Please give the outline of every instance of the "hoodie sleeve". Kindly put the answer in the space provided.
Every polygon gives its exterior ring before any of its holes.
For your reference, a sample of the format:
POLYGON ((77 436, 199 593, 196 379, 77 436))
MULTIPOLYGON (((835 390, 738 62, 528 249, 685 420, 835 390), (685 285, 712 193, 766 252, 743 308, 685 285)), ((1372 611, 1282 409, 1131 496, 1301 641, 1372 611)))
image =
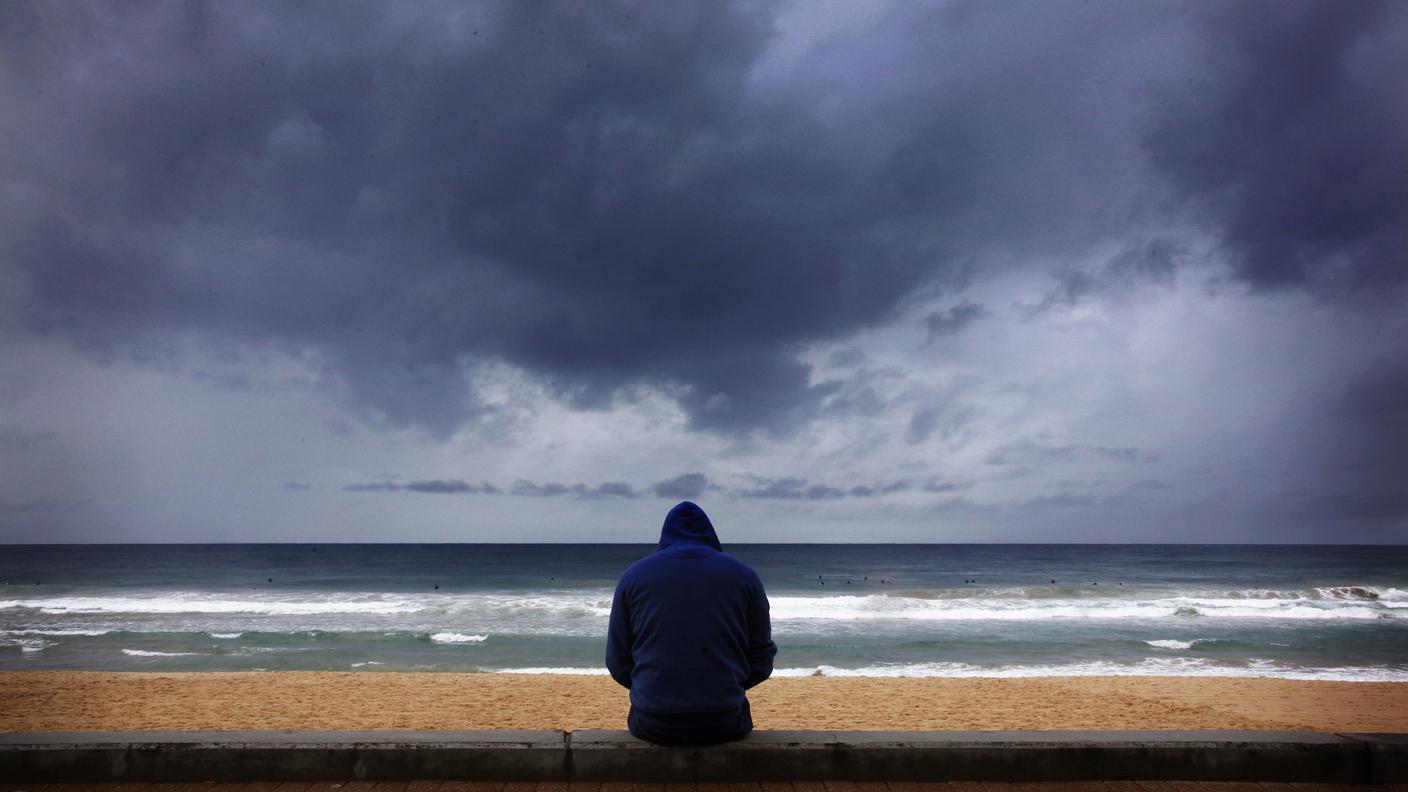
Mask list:
POLYGON ((755 578, 755 586, 748 605, 747 620, 748 642, 747 655, 749 666, 749 673, 743 685, 746 690, 769 678, 773 670, 774 658, 778 649, 771 638, 770 611, 769 603, 761 582, 755 578))
POLYGON ((613 679, 627 689, 631 688, 632 672, 635 664, 632 651, 634 638, 625 588, 625 578, 618 582, 613 598, 609 624, 605 662, 608 670, 613 679))

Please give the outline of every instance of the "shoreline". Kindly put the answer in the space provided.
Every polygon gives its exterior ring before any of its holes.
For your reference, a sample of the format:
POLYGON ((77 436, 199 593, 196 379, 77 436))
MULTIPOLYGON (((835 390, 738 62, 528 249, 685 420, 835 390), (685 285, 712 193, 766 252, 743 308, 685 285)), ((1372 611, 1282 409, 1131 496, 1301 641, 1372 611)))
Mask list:
MULTIPOLYGON (((0 732, 450 729, 623 729, 628 705, 627 692, 605 676, 435 672, 182 672, 0 671, 0 732)), ((1335 732, 1408 732, 1408 682, 1353 682, 1193 676, 1080 676, 1074 677, 974 678, 787 677, 769 680, 749 693, 756 729, 929 731, 1221 729, 1335 732)))

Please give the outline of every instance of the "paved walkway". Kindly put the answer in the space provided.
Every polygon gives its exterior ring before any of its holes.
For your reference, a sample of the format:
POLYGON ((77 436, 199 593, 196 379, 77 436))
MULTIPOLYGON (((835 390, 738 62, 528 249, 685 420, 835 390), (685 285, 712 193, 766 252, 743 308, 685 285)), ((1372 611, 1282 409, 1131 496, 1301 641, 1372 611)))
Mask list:
POLYGON ((427 781, 405 782, 320 782, 188 783, 63 783, 20 785, 0 783, 0 792, 1086 792, 1292 792, 1408 792, 1408 784, 1384 785, 1360 785, 1232 782, 1147 781, 1071 782, 951 782, 947 783, 875 782, 871 783, 835 782, 694 783, 647 784, 616 782, 503 782, 427 781))

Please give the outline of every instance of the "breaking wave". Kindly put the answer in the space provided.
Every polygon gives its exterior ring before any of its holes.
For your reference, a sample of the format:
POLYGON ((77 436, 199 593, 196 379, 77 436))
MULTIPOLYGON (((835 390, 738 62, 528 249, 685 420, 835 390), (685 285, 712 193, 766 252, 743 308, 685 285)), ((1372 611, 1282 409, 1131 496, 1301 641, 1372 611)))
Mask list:
MULTIPOLYGON (((776 669, 772 677, 966 678, 1030 678, 1084 676, 1191 676, 1367 682, 1408 682, 1408 667, 1378 667, 1374 666, 1321 668, 1282 665, 1264 660, 1254 660, 1244 666, 1219 665, 1200 659, 1173 658, 1169 659, 1149 659, 1134 665, 1100 661, 1050 665, 1020 665, 986 666, 956 662, 942 662, 874 665, 855 668, 824 666, 776 669)), ((606 669, 587 667, 516 667, 512 668, 486 669, 495 673, 551 675, 607 675, 606 669)))
MULTIPOLYGON (((1072 593, 1069 589, 1025 589, 898 591, 876 594, 798 596, 792 593, 770 596, 773 619, 783 621, 843 620, 1010 621, 1057 619, 1139 619, 1181 616, 1239 619, 1359 619, 1408 618, 1408 592, 1392 587, 1340 586, 1298 591, 1257 590, 1138 593, 1132 590, 1072 593)), ((0 609, 30 609, 46 615, 199 614, 271 616, 367 615, 378 616, 459 616, 503 621, 548 620, 560 623, 605 621, 612 603, 609 589, 580 592, 539 592, 524 594, 408 594, 377 592, 227 594, 208 592, 164 592, 102 597, 62 597, 0 600, 0 609)), ((100 634, 105 631, 55 631, 55 634, 100 634)))
POLYGON ((452 644, 465 643, 477 643, 484 642, 490 636, 486 635, 472 635, 450 632, 441 632, 430 635, 430 640, 437 643, 448 643, 452 644))

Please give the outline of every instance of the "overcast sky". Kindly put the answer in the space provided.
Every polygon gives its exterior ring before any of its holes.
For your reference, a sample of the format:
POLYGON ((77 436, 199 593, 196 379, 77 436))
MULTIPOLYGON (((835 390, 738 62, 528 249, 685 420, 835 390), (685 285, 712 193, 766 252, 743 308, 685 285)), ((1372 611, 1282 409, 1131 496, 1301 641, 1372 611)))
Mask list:
POLYGON ((654 541, 662 515, 680 498, 698 501, 728 541, 1404 542, 1408 537, 1408 4, 1397 2, 1230 2, 372 3, 98 3, 0 2, 0 541, 654 541))

